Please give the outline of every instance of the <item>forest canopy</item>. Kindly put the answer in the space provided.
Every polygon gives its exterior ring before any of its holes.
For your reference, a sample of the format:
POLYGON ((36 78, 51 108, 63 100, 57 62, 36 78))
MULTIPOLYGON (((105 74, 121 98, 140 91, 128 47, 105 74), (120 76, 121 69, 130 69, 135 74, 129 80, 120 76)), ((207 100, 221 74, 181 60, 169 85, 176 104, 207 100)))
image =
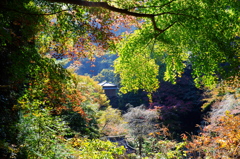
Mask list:
MULTIPOLYGON (((30 13, 22 8, 12 5, 15 2, 9 2, 1 6, 5 11, 12 14, 18 14, 27 15, 33 18, 36 16, 42 19, 42 23, 34 28, 39 30, 33 37, 29 37, 29 41, 35 39, 39 53, 58 58, 70 57, 76 59, 83 57, 93 58, 93 55, 102 55, 106 50, 110 51, 117 52, 119 56, 115 63, 115 72, 121 75, 122 92, 126 92, 139 89, 142 89, 148 92, 154 92, 158 87, 159 63, 166 63, 166 69, 164 75, 164 79, 174 83, 176 77, 180 77, 183 72, 185 67, 190 66, 193 70, 193 75, 197 86, 204 85, 211 86, 221 79, 226 79, 232 76, 238 76, 239 70, 239 0, 228 1, 224 0, 216 1, 195 0, 185 1, 181 0, 147 1, 93 1, 71 0, 37 0, 23 2, 25 7, 35 11, 35 13, 30 13), (120 36, 114 33, 121 27, 131 27, 134 26, 134 33, 120 36)), ((19 19, 18 21, 14 21, 14 25, 19 25, 24 22, 28 24, 28 28, 31 25, 29 21, 19 19)))
MULTIPOLYGON (((137 28, 133 34, 126 34, 119 44, 108 48, 113 49, 118 53, 119 57, 115 64, 116 73, 120 74, 122 86, 121 91, 126 92, 139 89, 143 89, 151 93, 158 88, 158 62, 166 64, 165 76, 164 79, 174 83, 176 77, 180 77, 186 66, 190 66, 193 70, 193 75, 197 86, 203 85, 212 86, 222 79, 227 79, 232 76, 238 76, 239 70, 239 9, 240 5, 238 0, 228 1, 224 0, 216 1, 207 1, 203 0, 199 1, 194 0, 186 1, 181 0, 147 1, 100 1, 50 0, 54 2, 77 5, 89 9, 88 14, 83 14, 93 17, 92 10, 98 10, 98 16, 93 21, 97 21, 100 28, 110 21, 113 27, 117 25, 133 25, 137 28), (118 18, 123 15, 122 19, 118 18)), ((103 37, 101 34, 99 37, 103 37)))

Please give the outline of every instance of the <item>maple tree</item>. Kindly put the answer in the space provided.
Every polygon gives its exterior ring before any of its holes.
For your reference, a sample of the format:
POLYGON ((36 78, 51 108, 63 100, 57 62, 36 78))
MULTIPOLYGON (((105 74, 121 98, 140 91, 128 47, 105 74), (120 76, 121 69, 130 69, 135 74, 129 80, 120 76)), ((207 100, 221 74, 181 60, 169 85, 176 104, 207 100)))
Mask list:
MULTIPOLYGON (((122 80, 123 87, 121 88, 123 92, 139 89, 143 89, 149 92, 155 91, 158 87, 158 66, 157 61, 160 61, 166 64, 166 70, 164 73, 164 79, 175 83, 176 77, 181 77, 185 67, 190 65, 193 70, 192 74, 198 87, 204 84, 213 87, 214 85, 219 79, 226 78, 239 73, 239 62, 238 37, 239 33, 238 16, 238 11, 239 5, 235 0, 232 4, 221 1, 215 2, 200 1, 196 2, 192 1, 174 1, 159 12, 163 12, 168 10, 178 12, 185 12, 183 13, 196 17, 194 18, 186 17, 172 14, 158 17, 159 21, 158 22, 159 26, 166 26, 172 23, 175 23, 163 33, 159 34, 153 28, 150 22, 146 21, 140 30, 137 30, 128 36, 117 46, 120 57, 116 61, 115 66, 116 72, 119 73, 122 80), (182 6, 177 3, 183 3, 182 6)), ((158 9, 151 9, 152 12, 156 13, 158 9)), ((150 11, 146 9, 145 12, 150 11)))
MULTIPOLYGON (((116 71, 121 77, 123 87, 120 89, 124 92, 140 89, 144 89, 149 92, 152 92, 158 88, 158 66, 155 61, 160 58, 163 63, 166 63, 165 80, 173 82, 177 77, 181 75, 185 67, 190 64, 194 70, 193 73, 196 85, 204 84, 208 86, 214 86, 212 85, 222 78, 226 79, 231 76, 238 74, 239 59, 238 61, 239 51, 238 47, 239 27, 238 23, 239 21, 239 4, 237 0, 229 2, 224 0, 218 1, 197 1, 193 0, 189 1, 174 0, 156 1, 140 1, 132 0, 127 2, 123 1, 100 1, 50 0, 50 2, 55 2, 80 6, 89 9, 88 12, 93 16, 91 9, 100 11, 98 13, 109 20, 116 21, 112 25, 121 18, 115 18, 114 13, 120 13, 125 18, 122 22, 129 24, 135 23, 140 29, 136 29, 133 34, 125 37, 117 47, 117 51, 120 56, 115 65, 116 71), (140 18, 132 22, 131 17, 140 18)), ((102 20, 99 26, 103 27, 105 23, 102 20)))

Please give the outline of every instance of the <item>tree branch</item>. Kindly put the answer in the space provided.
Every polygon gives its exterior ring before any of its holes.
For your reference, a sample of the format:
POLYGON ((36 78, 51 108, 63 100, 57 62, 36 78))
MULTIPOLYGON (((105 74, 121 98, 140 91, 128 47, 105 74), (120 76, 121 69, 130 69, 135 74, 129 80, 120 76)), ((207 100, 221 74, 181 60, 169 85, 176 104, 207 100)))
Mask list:
POLYGON ((161 33, 164 31, 160 29, 157 27, 156 21, 154 15, 152 18, 151 16, 152 25, 153 23, 154 30, 159 31, 161 33))
POLYGON ((98 7, 108 9, 108 10, 116 12, 125 14, 137 17, 146 17, 150 18, 156 15, 154 14, 146 14, 134 12, 132 12, 126 9, 121 9, 110 5, 106 2, 93 2, 78 0, 49 0, 47 1, 56 2, 65 3, 79 5, 79 6, 92 7, 98 7))
MULTIPOLYGON (((99 7, 107 9, 111 11, 112 11, 128 15, 136 17, 149 18, 151 19, 154 29, 155 30, 161 33, 162 33, 168 29, 175 24, 176 23, 174 23, 168 27, 163 30, 157 27, 156 20, 155 21, 155 16, 159 16, 167 14, 177 15, 189 17, 193 18, 195 18, 189 15, 186 15, 182 13, 165 12, 157 14, 146 14, 142 13, 132 12, 127 9, 121 9, 110 5, 106 2, 95 2, 79 0, 49 0, 47 1, 63 3, 73 4, 81 6, 90 7, 99 7)), ((158 7, 163 7, 173 2, 175 0, 172 0, 167 3, 160 6, 158 7)))
POLYGON ((162 8, 170 4, 176 0, 173 0, 169 1, 169 2, 159 6, 140 6, 128 8, 128 10, 139 8, 162 8))
POLYGON ((156 38, 162 33, 169 29, 171 27, 178 22, 175 22, 173 23, 167 27, 163 30, 159 31, 161 32, 159 33, 154 37, 156 38))

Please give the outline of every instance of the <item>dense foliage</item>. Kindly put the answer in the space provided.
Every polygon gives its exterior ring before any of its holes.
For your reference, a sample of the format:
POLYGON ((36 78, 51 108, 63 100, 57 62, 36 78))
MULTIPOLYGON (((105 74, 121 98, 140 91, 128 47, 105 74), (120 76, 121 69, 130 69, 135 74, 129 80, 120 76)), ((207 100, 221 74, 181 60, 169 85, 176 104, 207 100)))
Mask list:
POLYGON ((152 15, 153 18, 145 19, 141 29, 135 30, 133 34, 128 35, 117 47, 118 52, 120 56, 115 63, 116 72, 120 74, 123 87, 120 89, 124 92, 139 89, 144 89, 149 92, 154 92, 158 87, 158 66, 156 60, 166 64, 166 70, 164 74, 165 80, 175 83, 176 77, 181 77, 185 67, 191 64, 194 80, 198 87, 202 84, 212 87, 220 79, 224 79, 239 74, 239 1, 188 1, 171 1, 150 1, 142 2, 140 8, 135 4, 129 4, 131 8, 139 14, 152 15), (161 33, 161 28, 166 28, 161 33))
MULTIPOLYGON (((76 135, 94 138, 99 136, 97 117, 96 115, 101 106, 108 106, 108 102, 101 87, 94 81, 88 77, 83 76, 79 76, 63 68, 58 61, 48 58, 52 56, 59 57, 70 56, 70 50, 63 50, 67 48, 71 49, 69 41, 79 38, 73 34, 80 35, 81 31, 65 24, 62 18, 68 18, 66 11, 60 11, 64 5, 51 5, 50 3, 42 1, 30 1, 26 0, 19 3, 15 1, 1 1, 1 54, 1 84, 1 128, 1 140, 0 144, 1 152, 1 156, 12 157, 16 155, 20 158, 61 158, 71 156, 75 150, 73 146, 69 146, 63 138, 66 137, 72 137, 76 135), (69 33, 55 28, 63 25, 70 28, 69 33), (63 53, 58 56, 56 53, 63 53), (66 37, 70 38, 68 42, 66 37), (70 31, 75 31, 74 34, 70 31), (51 13, 49 11, 58 13, 51 13)), ((82 53, 78 56, 87 56, 82 53)), ((117 154, 122 152, 122 148, 117 154)), ((112 156, 110 151, 108 155, 112 156)))

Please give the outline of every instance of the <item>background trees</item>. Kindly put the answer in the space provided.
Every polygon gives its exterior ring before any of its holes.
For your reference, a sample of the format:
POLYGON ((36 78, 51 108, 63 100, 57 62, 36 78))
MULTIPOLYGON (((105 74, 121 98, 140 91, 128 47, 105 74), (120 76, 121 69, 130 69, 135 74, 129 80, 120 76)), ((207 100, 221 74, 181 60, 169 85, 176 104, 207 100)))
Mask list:
POLYGON ((157 91, 153 93, 152 98, 153 103, 150 103, 149 108, 156 109, 160 112, 160 122, 164 125, 168 126, 169 130, 173 137, 180 138, 180 134, 187 132, 196 133, 197 127, 196 129, 196 124, 200 124, 202 120, 202 115, 203 115, 201 107, 205 101, 204 100, 204 90, 197 89, 194 84, 193 79, 191 76, 191 70, 186 69, 184 73, 181 78, 177 78, 176 83, 174 86, 171 82, 161 81, 160 87, 157 91))
POLYGON ((127 125, 132 136, 134 137, 138 144, 138 151, 140 156, 142 156, 142 151, 144 139, 145 135, 146 136, 150 133, 157 131, 156 122, 156 121, 158 118, 158 116, 157 111, 147 110, 145 109, 143 105, 134 108, 132 107, 129 108, 127 113, 123 115, 124 118, 127 123, 127 125))
POLYGON ((216 158, 220 156, 231 158, 235 158, 240 156, 238 149, 240 148, 235 145, 239 145, 240 138, 239 133, 239 125, 240 109, 239 86, 238 88, 239 82, 234 82, 239 80, 233 77, 231 84, 225 81, 218 87, 208 92, 207 101, 203 107, 205 109, 211 105, 210 115, 205 118, 204 123, 201 127, 201 133, 197 136, 192 136, 191 140, 187 146, 190 150, 190 151, 194 156, 198 156, 216 158))
POLYGON ((99 111, 98 116, 99 116, 98 119, 99 127, 102 134, 111 136, 126 135, 128 132, 126 128, 124 127, 125 123, 125 121, 123 119, 121 111, 119 109, 115 109, 110 107, 107 107, 105 110, 99 111))

